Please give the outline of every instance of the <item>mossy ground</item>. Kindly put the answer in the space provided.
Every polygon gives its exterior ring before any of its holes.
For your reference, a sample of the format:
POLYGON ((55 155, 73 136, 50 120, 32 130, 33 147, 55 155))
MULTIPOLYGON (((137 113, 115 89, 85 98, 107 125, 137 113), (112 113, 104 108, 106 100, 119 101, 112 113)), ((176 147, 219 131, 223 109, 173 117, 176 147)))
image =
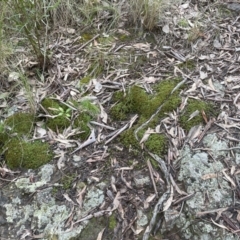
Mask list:
POLYGON ((10 128, 10 133, 15 133, 19 136, 26 136, 30 135, 33 130, 33 127, 35 118, 34 114, 29 113, 25 113, 19 112, 21 113, 16 113, 9 117, 5 120, 4 124, 9 130, 10 128))
MULTIPOLYGON (((87 225, 83 230, 80 235, 78 239, 95 240, 96 240, 98 235, 100 231, 108 225, 106 217, 100 217, 96 218, 92 218, 87 225)), ((115 239, 113 238, 113 234, 111 231, 105 230, 104 234, 104 238, 103 239, 109 240, 111 239, 115 239)))
POLYGON ((84 140, 87 139, 90 134, 91 131, 88 125, 88 124, 92 119, 93 118, 89 115, 85 113, 80 113, 78 117, 74 120, 74 127, 79 128, 81 132, 79 135, 80 139, 84 140))
POLYGON ((158 155, 162 155, 166 153, 167 147, 167 141, 166 137, 162 134, 151 134, 146 142, 145 147, 151 152, 158 155))
POLYGON ((71 174, 63 176, 63 178, 61 180, 61 184, 63 185, 63 189, 65 190, 69 190, 71 187, 74 180, 76 176, 75 174, 71 174))
POLYGON ((189 98, 188 103, 184 111, 182 112, 179 120, 181 127, 187 131, 189 131, 192 127, 197 125, 202 124, 204 125, 205 122, 201 112, 204 111, 209 120, 210 117, 216 117, 218 114, 217 108, 212 103, 206 102, 199 100, 194 99, 190 99, 189 98), (190 121, 189 119, 191 114, 196 111, 197 109, 199 112, 199 114, 191 119, 190 121))
MULTIPOLYGON (((126 97, 122 92, 116 92, 113 97, 113 101, 117 103, 110 110, 111 117, 115 120, 125 120, 132 114, 139 114, 139 120, 137 124, 130 129, 121 134, 120 141, 127 147, 131 146, 134 148, 140 149, 139 143, 134 136, 134 132, 140 125, 146 121, 156 112, 158 108, 162 105, 162 109, 145 128, 139 131, 139 138, 140 140, 148 126, 154 128, 160 121, 160 119, 164 117, 166 113, 170 112, 177 108, 181 101, 179 94, 183 86, 179 89, 172 93, 173 90, 179 81, 178 79, 163 81, 154 87, 154 94, 152 95, 147 94, 143 89, 137 86, 130 87, 127 91, 126 97)), ((166 139, 163 135, 157 134, 149 137, 145 144, 145 146, 155 153, 160 155, 160 156, 166 153, 166 145, 167 147, 166 139)))
POLYGON ((4 149, 4 147, 5 143, 9 140, 10 136, 10 135, 5 132, 1 132, 0 135, 0 155, 1 153, 4 149))
POLYGON ((57 109, 62 108, 63 110, 63 115, 58 116, 54 118, 47 118, 46 122, 46 126, 54 131, 62 131, 70 126, 74 128, 78 128, 82 132, 76 136, 75 137, 79 138, 82 140, 86 140, 90 133, 90 129, 88 125, 90 121, 94 118, 99 111, 99 109, 93 104, 89 101, 75 102, 77 101, 72 101, 69 103, 79 110, 79 115, 73 120, 72 120, 65 114, 68 109, 67 105, 62 104, 55 100, 51 99, 45 99, 42 101, 42 105, 51 115, 55 115, 58 113, 57 109), (55 109, 57 110, 52 110, 55 109))
POLYGON ((179 20, 178 23, 179 26, 185 28, 189 27, 189 25, 188 20, 183 18, 184 19, 179 20))
POLYGON ((5 153, 5 160, 9 168, 14 169, 16 168, 35 169, 49 162, 52 158, 52 154, 50 150, 49 146, 47 143, 43 143, 38 141, 34 142, 26 142, 22 140, 16 138, 12 138, 9 142, 5 144, 5 148, 7 149, 5 153))
POLYGON ((178 67, 181 69, 194 70, 194 69, 196 66, 196 64, 194 60, 190 59, 186 60, 185 62, 178 64, 178 67))
POLYGON ((109 224, 108 225, 109 229, 113 231, 116 226, 117 226, 117 222, 115 214, 113 213, 109 218, 109 224))
POLYGON ((39 141, 33 142, 27 142, 26 139, 30 137, 33 131, 35 120, 35 116, 30 113, 21 113, 21 112, 12 115, 6 119, 4 123, 4 127, 0 134, 0 151, 3 153, 7 166, 12 169, 20 168, 31 169, 35 169, 50 161, 52 158, 52 154, 48 143, 43 143, 39 141))
POLYGON ((80 83, 80 86, 86 84, 88 84, 90 82, 91 78, 91 76, 87 75, 81 79, 79 83, 80 83))
POLYGON ((126 96, 124 96, 123 92, 118 92, 114 94, 113 99, 114 102, 118 102, 110 111, 111 117, 115 120, 126 120, 129 114, 139 114, 141 118, 147 119, 151 117, 151 115, 155 113, 158 108, 164 103, 163 109, 157 117, 163 117, 167 113, 175 109, 181 102, 181 98, 179 97, 180 89, 176 91, 172 94, 171 93, 174 88, 179 81, 177 80, 167 80, 169 81, 164 81, 156 85, 154 89, 155 93, 154 95, 150 95, 146 93, 143 89, 137 86, 134 86, 128 89, 126 96))
MULTIPOLYGON (((140 125, 148 120, 157 110, 162 105, 160 112, 153 118, 150 123, 138 132, 138 138, 141 139, 144 133, 149 127, 154 129, 156 125, 160 124, 161 119, 165 117, 167 113, 177 109, 181 102, 180 91, 186 86, 182 85, 177 91, 172 92, 175 87, 180 81, 176 79, 172 80, 162 81, 154 87, 154 94, 152 95, 147 94, 143 89, 137 86, 130 87, 126 92, 126 95, 120 91, 115 93, 113 97, 113 102, 116 104, 111 108, 110 113, 111 117, 115 120, 126 120, 133 114, 139 114, 139 121, 132 128, 125 131, 120 135, 120 141, 124 146, 136 149, 141 150, 139 142, 134 136, 134 132, 140 125)), ((217 115, 216 107, 213 104, 199 100, 189 99, 188 104, 185 109, 181 114, 179 118, 179 122, 182 128, 189 132, 192 126, 205 123, 201 113, 203 110, 208 117, 212 117, 217 115), (191 114, 198 109, 200 114, 189 121, 188 120, 191 114)), ((162 134, 152 134, 144 144, 144 145, 149 151, 161 156, 167 153, 167 138, 162 134)))
POLYGON ((51 114, 55 114, 56 112, 56 111, 52 109, 59 109, 57 108, 62 107, 65 111, 67 107, 64 105, 60 103, 56 100, 49 98, 45 98, 41 103, 45 110, 46 110, 51 114))

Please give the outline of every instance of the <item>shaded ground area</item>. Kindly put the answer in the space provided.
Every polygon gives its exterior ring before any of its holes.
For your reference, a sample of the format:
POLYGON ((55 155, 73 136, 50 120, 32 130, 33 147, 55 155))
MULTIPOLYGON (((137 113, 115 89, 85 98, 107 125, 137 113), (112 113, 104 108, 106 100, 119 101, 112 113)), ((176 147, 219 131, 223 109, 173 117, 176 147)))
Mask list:
MULTIPOLYGON (((38 76, 35 64, 28 60, 23 64, 29 79, 32 94, 26 94, 26 88, 19 87, 13 95, 1 97, 1 113, 4 119, 0 142, 2 153, 0 205, 0 231, 1 239, 84 239, 88 240, 97 239, 235 239, 239 239, 239 163, 240 159, 239 132, 239 30, 238 3, 225 4, 219 1, 213 3, 193 2, 176 3, 164 13, 157 29, 150 32, 130 27, 125 15, 119 27, 107 33, 86 31, 79 35, 77 28, 59 28, 52 36, 53 42, 48 46, 52 53, 52 64, 45 77, 47 82, 35 81, 38 76), (37 114, 27 128, 22 128, 26 120, 20 120, 14 113, 27 111, 31 106, 32 97, 37 103, 37 114), (37 141, 49 144, 47 149, 31 149, 32 143, 37 141), (50 156, 50 162, 44 158, 38 159, 38 151, 45 152, 44 156, 50 156), (38 169, 26 170, 27 166, 38 169), (28 149, 30 155, 24 155, 28 149), (6 110, 6 103, 11 106, 6 110)), ((2 82, 2 93, 8 94, 9 85, 14 89, 16 80, 21 77, 16 73, 11 72, 8 83, 2 82)))

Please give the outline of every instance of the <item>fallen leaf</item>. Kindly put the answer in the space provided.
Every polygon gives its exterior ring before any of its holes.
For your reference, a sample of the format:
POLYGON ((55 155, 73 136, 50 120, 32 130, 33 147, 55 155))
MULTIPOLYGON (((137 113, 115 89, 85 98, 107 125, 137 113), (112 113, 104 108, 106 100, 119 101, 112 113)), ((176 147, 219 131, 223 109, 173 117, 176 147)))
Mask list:
POLYGON ((213 178, 217 178, 217 174, 213 173, 208 173, 210 174, 206 174, 201 177, 203 180, 212 179, 213 178))
POLYGON ((100 233, 99 231, 99 233, 96 240, 102 240, 103 234, 105 230, 105 229, 104 227, 101 231, 100 233))
POLYGON ((154 133, 156 132, 152 129, 150 128, 148 128, 145 132, 140 142, 140 144, 141 144, 148 140, 149 136, 154 133))
POLYGON ((213 46, 216 48, 221 48, 222 46, 218 39, 215 39, 213 43, 213 46))
POLYGON ((167 34, 170 32, 169 25, 167 24, 163 26, 162 31, 167 34))
POLYGON ((164 211, 168 210, 172 203, 173 199, 173 186, 171 185, 170 195, 167 201, 165 203, 164 201, 163 207, 163 211, 164 211))
POLYGON ((149 51, 150 49, 150 44, 146 43, 148 44, 141 43, 137 43, 133 45, 134 48, 145 51, 149 51))
POLYGON ((154 77, 145 77, 143 80, 148 83, 155 83, 156 82, 156 78, 154 77))
POLYGON ((208 76, 207 72, 201 71, 200 72, 200 79, 202 79, 202 80, 207 78, 208 76))

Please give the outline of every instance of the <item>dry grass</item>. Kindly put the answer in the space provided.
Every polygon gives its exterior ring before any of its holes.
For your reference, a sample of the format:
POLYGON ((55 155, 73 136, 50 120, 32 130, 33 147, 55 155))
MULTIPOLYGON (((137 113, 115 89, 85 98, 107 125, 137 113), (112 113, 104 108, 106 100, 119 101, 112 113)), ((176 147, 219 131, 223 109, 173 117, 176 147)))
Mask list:
POLYGON ((77 25, 81 27, 97 27, 93 25, 96 23, 96 25, 103 20, 103 18, 107 16, 108 20, 108 29, 112 28, 112 26, 115 26, 120 16, 120 12, 117 5, 109 1, 104 1, 104 2, 96 0, 82 0, 78 1, 70 0, 65 0, 67 1, 60 0, 59 4, 56 5, 56 0, 51 0, 50 2, 53 7, 50 11, 50 15, 52 19, 54 26, 72 26, 77 25))
POLYGON ((156 27, 157 27, 159 20, 160 19, 164 9, 166 8, 169 3, 169 1, 165 0, 131 0, 129 1, 130 9, 130 15, 133 19, 134 24, 138 26, 139 24, 145 28, 147 30, 152 30, 156 27))
POLYGON ((4 29, 5 20, 7 13, 7 5, 4 1, 0 1, 0 10, 1 8, 0 15, 0 70, 2 74, 7 67, 7 58, 11 55, 12 51, 11 46, 9 42, 6 38, 7 34, 5 28, 4 29))

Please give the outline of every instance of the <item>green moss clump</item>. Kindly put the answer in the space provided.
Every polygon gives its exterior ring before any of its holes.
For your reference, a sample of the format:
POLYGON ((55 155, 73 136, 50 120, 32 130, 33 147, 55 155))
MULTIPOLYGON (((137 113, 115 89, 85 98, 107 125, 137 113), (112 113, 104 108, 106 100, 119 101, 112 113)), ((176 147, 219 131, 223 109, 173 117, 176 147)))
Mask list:
POLYGON ((167 148, 167 142, 166 137, 162 134, 151 134, 145 144, 145 147, 151 152, 160 156, 164 156, 162 155, 166 154, 167 148))
POLYGON ((129 111, 129 105, 128 107, 125 103, 121 102, 117 104, 111 108, 110 113, 111 117, 115 120, 121 120, 119 121, 127 119, 127 114, 129 111))
POLYGON ((13 169, 21 167, 21 168, 30 169, 35 169, 49 162, 52 158, 52 154, 47 143, 43 143, 38 141, 32 143, 30 142, 25 142, 25 141, 14 138, 5 145, 6 150, 5 155, 5 159, 7 164, 9 168, 13 169))
MULTIPOLYGON (((171 80, 163 81, 154 87, 155 94, 151 96, 145 92, 142 88, 135 86, 128 89, 126 96, 121 92, 116 92, 113 97, 113 101, 117 103, 111 108, 110 113, 111 117, 115 120, 123 120, 127 119, 130 114, 139 114, 139 119, 137 125, 121 134, 120 140, 126 147, 131 146, 137 149, 140 149, 139 142, 135 139, 134 134, 135 129, 148 120, 157 110, 161 105, 162 107, 160 111, 152 120, 146 127, 138 132, 138 138, 141 139, 143 135, 145 130, 149 127, 154 128, 159 122, 161 118, 165 117, 165 114, 172 111, 178 107, 181 102, 181 98, 179 97, 180 91, 184 88, 184 84, 177 90, 172 93, 173 90, 179 82, 177 78, 176 80, 171 80)), ((164 143, 166 139, 161 136, 158 135, 154 136, 150 136, 150 140, 147 144, 150 148, 149 150, 153 152, 157 151, 160 155, 164 154, 164 150, 162 150, 166 148, 166 142, 164 143), (151 142, 151 138, 154 138, 160 146, 156 146, 156 150, 151 142), (157 148, 160 147, 158 152, 157 148)))
POLYGON ((129 129, 123 132, 120 136, 120 141, 124 146, 128 147, 130 146, 134 148, 135 149, 136 149, 140 150, 140 146, 138 141, 136 139, 134 135, 134 132, 135 128, 131 129, 129 129))
POLYGON ((130 35, 124 34, 118 34, 120 33, 116 34, 116 36, 118 39, 119 40, 122 42, 126 42, 132 40, 132 36, 129 34, 130 35))
POLYGON ((23 113, 19 112, 19 113, 14 114, 6 119, 4 123, 4 125, 10 127, 11 129, 10 131, 13 133, 17 133, 18 135, 19 136, 28 135, 32 132, 33 128, 34 121, 35 119, 34 114, 28 113, 23 113))
POLYGON ((94 117, 100 112, 99 108, 94 104, 90 101, 88 100, 85 100, 81 101, 79 104, 78 102, 79 107, 78 108, 81 112, 86 113, 91 116, 94 117))
POLYGON ((155 113, 158 108, 164 103, 164 105, 160 113, 162 117, 164 114, 169 112, 176 108, 181 102, 179 95, 180 89, 171 94, 172 91, 178 82, 178 81, 174 80, 170 81, 164 81, 157 85, 154 90, 156 92, 154 96, 151 96, 145 93, 145 92, 142 88, 135 86, 131 87, 128 91, 125 97, 122 92, 118 92, 114 94, 113 99, 114 102, 120 102, 111 108, 110 113, 111 117, 115 120, 125 120, 129 114, 139 114, 142 118, 148 119, 151 115, 155 113))
POLYGON ((92 119, 92 118, 89 114, 85 113, 80 113, 80 114, 74 121, 74 127, 79 128, 80 128, 80 132, 81 130, 82 132, 79 137, 82 139, 80 140, 86 140, 90 134, 91 131, 89 127, 88 128, 88 124, 92 119))
POLYGON ((47 123, 47 127, 48 127, 54 131, 62 131, 68 127, 69 127, 71 123, 69 119, 64 116, 59 116, 57 117, 48 119, 46 125, 47 123))
POLYGON ((189 27, 189 24, 187 19, 181 19, 177 24, 181 27, 185 28, 189 27))
POLYGON ((4 132, 0 132, 0 153, 1 155, 1 151, 2 151, 5 144, 9 139, 9 135, 8 134, 4 132))
POLYGON ((149 99, 148 95, 144 92, 144 90, 139 87, 135 86, 132 86, 128 91, 127 96, 124 97, 123 93, 119 92, 117 92, 113 98, 114 101, 119 101, 110 111, 111 117, 115 120, 124 120, 127 118, 127 114, 133 113, 137 113, 139 114, 144 113, 144 109, 147 109, 147 105, 149 104, 149 99))
POLYGON ((108 225, 110 230, 114 230, 114 229, 117 225, 117 221, 115 215, 116 214, 112 214, 109 218, 109 224, 108 225))
POLYGON ((56 110, 59 106, 58 102, 54 100, 49 98, 45 98, 41 103, 41 104, 45 110, 46 110, 50 113, 54 113, 52 112, 54 111, 49 108, 56 108, 56 110))
POLYGON ((0 133, 3 133, 5 131, 5 127, 4 122, 3 124, 0 120, 0 133))
POLYGON ((216 117, 218 113, 215 106, 211 103, 202 101, 200 100, 190 99, 188 100, 188 104, 187 106, 181 115, 179 121, 180 121, 180 125, 186 130, 188 131, 194 126, 205 123, 201 113, 201 111, 204 111, 207 116, 210 117, 216 117), (199 111, 199 115, 198 115, 194 117, 190 120, 188 122, 188 118, 189 120, 191 114, 196 111, 197 110, 199 111))
POLYGON ((91 78, 88 74, 87 76, 83 77, 80 81, 80 85, 88 84, 90 82, 91 78))
POLYGON ((179 68, 182 69, 193 70, 196 66, 195 62, 193 61, 195 60, 190 59, 188 60, 186 60, 186 61, 179 64, 178 65, 179 68))
POLYGON ((81 43, 85 43, 93 38, 95 35, 94 33, 83 33, 80 40, 81 43))
POLYGON ((61 180, 61 184, 63 185, 63 189, 66 190, 70 189, 75 178, 76 177, 75 174, 70 174, 72 175, 65 175, 61 180))

